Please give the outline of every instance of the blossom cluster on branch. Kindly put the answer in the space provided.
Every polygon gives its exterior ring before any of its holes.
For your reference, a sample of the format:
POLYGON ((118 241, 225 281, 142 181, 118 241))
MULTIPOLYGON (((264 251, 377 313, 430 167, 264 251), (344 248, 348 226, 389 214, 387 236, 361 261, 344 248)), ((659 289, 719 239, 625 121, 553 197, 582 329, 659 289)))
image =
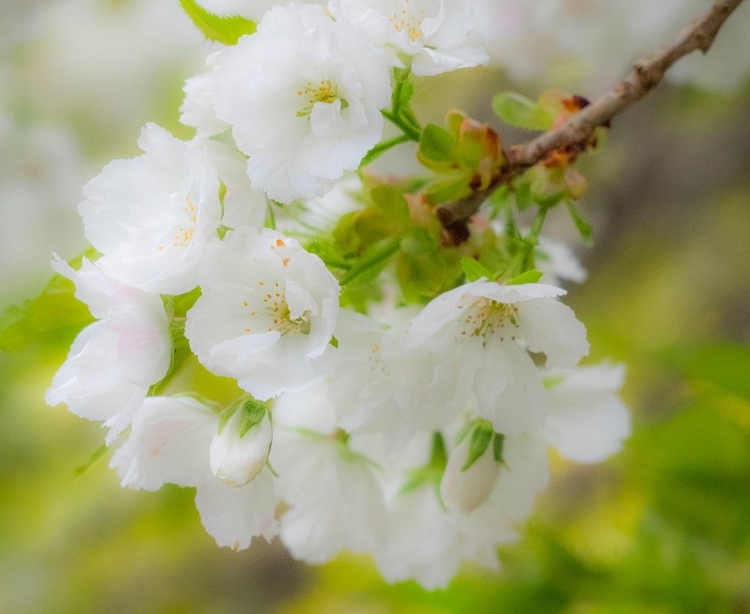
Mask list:
MULTIPOLYGON (((343 550, 371 553, 387 581, 413 578, 428 588, 447 584, 465 560, 496 568, 496 546, 513 540, 548 479, 548 448, 578 462, 597 462, 616 452, 630 432, 629 413, 618 397, 624 368, 609 364, 578 366, 589 350, 585 328, 561 299, 561 280, 582 281, 586 275, 569 249, 540 235, 548 212, 565 208, 585 238, 590 230, 573 205, 585 190, 585 180, 571 167, 597 140, 555 150, 528 171, 499 186, 479 214, 446 225, 439 208, 494 186, 506 162, 496 132, 459 111, 448 112, 444 126, 421 125, 410 104, 415 80, 487 62, 471 3, 457 0, 332 0, 327 8, 296 3, 271 8, 260 22, 215 16, 189 0, 181 3, 197 25, 227 45, 207 59, 207 71, 187 80, 181 121, 196 128, 196 138, 184 143, 153 123, 142 129, 139 158, 113 161, 86 186, 79 210, 96 256, 84 257, 78 270, 56 258, 54 270, 71 280, 96 321, 79 334, 47 393, 48 404, 65 403, 72 413, 105 424, 113 465, 125 487, 152 490, 166 483, 196 488, 196 504, 207 531, 223 546, 246 548, 254 537, 278 535, 294 557, 313 563, 326 562, 343 550), (379 177, 364 168, 386 150, 413 141, 426 173, 412 177, 379 177), (191 379, 198 370, 216 387, 237 391, 235 401, 223 406, 199 393, 191 379), (529 229, 515 222, 521 210, 537 210, 529 229), (386 121, 399 135, 382 140, 386 121)), ((507 93, 494 100, 499 117, 527 128, 547 130, 581 111, 588 101, 552 90, 535 102, 507 93)))

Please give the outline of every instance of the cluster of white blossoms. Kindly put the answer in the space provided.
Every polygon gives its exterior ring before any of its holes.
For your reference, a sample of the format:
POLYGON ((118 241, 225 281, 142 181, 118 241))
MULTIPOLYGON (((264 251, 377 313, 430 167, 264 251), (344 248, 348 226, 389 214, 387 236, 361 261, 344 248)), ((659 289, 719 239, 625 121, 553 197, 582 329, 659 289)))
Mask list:
MULTIPOLYGON (((87 237, 100 256, 75 270, 57 258, 53 268, 71 281, 97 321, 81 331, 47 393, 48 404, 65 403, 74 414, 103 423, 114 452, 111 462, 125 487, 152 490, 166 483, 197 488, 196 504, 206 529, 222 547, 246 548, 256 536, 278 536, 294 557, 313 563, 327 562, 343 550, 371 554, 387 581, 413 578, 428 588, 446 585, 464 560, 496 568, 496 546, 513 540, 548 478, 548 447, 577 462, 597 462, 617 451, 630 431, 628 412, 617 396, 624 374, 619 365, 576 366, 589 349, 585 328, 559 299, 566 292, 548 283, 501 283, 485 278, 461 280, 428 302, 406 304, 389 283, 363 314, 340 302, 345 276, 302 245, 302 225, 286 219, 281 233, 267 214, 270 202, 312 198, 308 211, 335 217, 360 210, 365 205, 344 191, 322 199, 334 186, 364 186, 349 174, 381 139, 384 109, 392 102, 392 75, 405 70, 424 76, 486 62, 470 4, 455 0, 332 0, 329 8, 294 3, 267 11, 256 31, 209 57, 209 71, 187 81, 182 121, 197 128, 197 138, 183 143, 155 124, 143 128, 140 157, 112 162, 84 188, 85 200, 79 207, 87 237), (191 361, 243 392, 225 407, 194 392, 180 368, 191 361), (237 149, 214 137, 230 129, 237 149)), ((566 247, 543 241, 536 251, 548 282, 586 277, 566 247)))

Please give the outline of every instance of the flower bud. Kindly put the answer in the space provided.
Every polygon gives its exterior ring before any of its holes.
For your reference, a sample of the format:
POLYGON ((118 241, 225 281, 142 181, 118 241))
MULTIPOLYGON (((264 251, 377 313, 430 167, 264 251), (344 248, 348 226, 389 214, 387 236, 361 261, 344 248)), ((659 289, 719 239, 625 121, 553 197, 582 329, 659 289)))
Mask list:
POLYGON ((231 486, 239 488, 244 486, 254 479, 266 464, 272 441, 272 427, 265 408, 259 414, 257 402, 253 402, 252 409, 246 403, 234 412, 217 435, 213 438, 210 448, 210 466, 213 473, 219 480, 231 486))
POLYGON ((501 436, 494 433, 491 426, 485 421, 479 421, 461 440, 450 456, 440 484, 440 492, 443 502, 450 510, 468 514, 485 502, 489 496, 496 482, 500 469, 500 462, 496 459, 498 446, 494 441, 501 436))

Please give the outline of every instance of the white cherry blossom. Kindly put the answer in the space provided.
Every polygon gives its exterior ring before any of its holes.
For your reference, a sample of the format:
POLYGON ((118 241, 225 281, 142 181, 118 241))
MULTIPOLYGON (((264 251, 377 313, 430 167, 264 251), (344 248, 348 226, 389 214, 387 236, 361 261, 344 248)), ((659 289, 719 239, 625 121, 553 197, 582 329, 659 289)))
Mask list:
POLYGON ((569 308, 553 299, 565 293, 561 289, 542 284, 505 285, 479 280, 446 292, 429 303, 411 323, 400 344, 414 369, 391 368, 398 378, 396 397, 403 407, 411 407, 424 416, 423 429, 441 428, 465 409, 475 409, 479 417, 491 420, 497 432, 510 435, 537 430, 546 418, 547 402, 541 376, 528 352, 544 353, 548 367, 573 367, 588 350, 585 329, 569 308))
POLYGON ((238 148, 249 156, 247 171, 254 186, 267 192, 271 198, 287 203, 302 197, 321 196, 332 188, 335 181, 348 170, 356 170, 363 156, 380 140, 383 124, 380 110, 389 104, 391 91, 389 73, 381 50, 377 50, 349 25, 333 21, 321 7, 294 3, 284 7, 275 7, 266 13, 255 34, 241 38, 236 45, 223 49, 216 58, 214 107, 218 118, 230 124, 238 148))
POLYGON ((165 130, 150 123, 143 130, 139 144, 145 155, 129 160, 116 160, 108 164, 99 175, 84 187, 85 201, 80 204, 79 211, 84 221, 86 237, 103 256, 98 262, 101 268, 122 282, 145 291, 179 295, 195 287, 197 263, 205 247, 221 223, 220 180, 215 167, 208 158, 206 149, 197 142, 189 144, 176 139, 165 130))
POLYGON ((392 46, 398 53, 411 56, 411 68, 415 75, 427 76, 488 63, 488 57, 483 46, 483 40, 476 28, 473 1, 457 0, 330 0, 329 7, 336 18, 352 23, 356 27, 362 28, 376 46, 392 46))
POLYGON ((240 386, 258 399, 266 400, 283 392, 304 388, 320 376, 314 363, 327 349, 337 321, 339 285, 320 259, 302 249, 298 242, 269 229, 244 228, 228 232, 223 241, 216 241, 207 248, 199 272, 199 281, 203 294, 188 313, 185 332, 193 351, 207 368, 217 374, 236 378, 240 386))

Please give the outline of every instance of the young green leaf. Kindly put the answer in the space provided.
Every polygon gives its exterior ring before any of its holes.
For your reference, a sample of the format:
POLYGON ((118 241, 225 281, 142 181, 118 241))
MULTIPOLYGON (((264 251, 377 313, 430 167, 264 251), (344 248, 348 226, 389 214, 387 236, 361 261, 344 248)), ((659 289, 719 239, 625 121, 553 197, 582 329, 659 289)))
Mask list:
POLYGON ((592 228, 588 222, 584 220, 573 203, 570 201, 566 201, 566 205, 569 213, 585 245, 589 246, 593 243, 592 228))
POLYGON ((506 285, 514 285, 531 284, 539 282, 539 281, 543 275, 543 273, 537 270, 529 270, 510 279, 506 281, 506 285))
POLYGON ((483 277, 490 281, 493 277, 491 272, 484 267, 481 263, 472 258, 465 257, 461 259, 460 263, 466 277, 469 282, 473 282, 483 277))
POLYGON ((226 16, 218 15, 205 9, 194 0, 179 0, 182 8, 195 25, 207 39, 229 45, 234 45, 244 35, 253 34, 256 30, 256 22, 238 15, 226 16))
POLYGON ((453 136, 443 128, 434 124, 428 124, 423 130, 420 138, 418 155, 421 161, 427 165, 432 162, 445 163, 453 163, 458 159, 457 143, 453 136))
POLYGON ((505 122, 516 127, 533 130, 547 130, 552 127, 555 117, 551 115, 537 103, 515 92, 503 92, 493 98, 492 105, 494 112, 505 122))
POLYGON ((0 349, 7 351, 16 351, 50 342, 68 344, 72 340, 72 336, 93 321, 87 307, 75 298, 75 286, 70 280, 56 274, 37 297, 20 305, 10 305, 0 316, 0 349))

